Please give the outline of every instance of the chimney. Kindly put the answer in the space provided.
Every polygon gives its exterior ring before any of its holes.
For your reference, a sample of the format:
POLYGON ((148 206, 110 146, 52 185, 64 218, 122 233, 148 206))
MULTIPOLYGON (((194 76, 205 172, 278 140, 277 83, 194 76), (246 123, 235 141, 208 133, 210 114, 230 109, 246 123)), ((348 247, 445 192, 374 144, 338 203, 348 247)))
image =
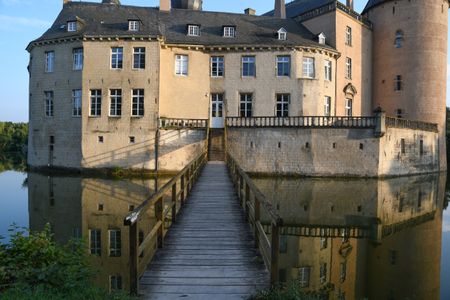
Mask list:
POLYGON ((71 2, 71 0, 63 0, 63 5, 64 5, 71 2))
POLYGON ((160 0, 160 11, 170 12, 171 8, 171 0, 160 0))
POLYGON ((353 10, 354 10, 353 0, 347 0, 346 2, 346 6, 353 10))
POLYGON ((248 9, 244 9, 246 10, 244 11, 246 15, 255 15, 256 13, 256 11, 255 10, 251 8, 246 8, 248 9))
POLYGON ((286 19, 286 15, 285 0, 275 0, 275 4, 274 17, 284 19, 286 19))

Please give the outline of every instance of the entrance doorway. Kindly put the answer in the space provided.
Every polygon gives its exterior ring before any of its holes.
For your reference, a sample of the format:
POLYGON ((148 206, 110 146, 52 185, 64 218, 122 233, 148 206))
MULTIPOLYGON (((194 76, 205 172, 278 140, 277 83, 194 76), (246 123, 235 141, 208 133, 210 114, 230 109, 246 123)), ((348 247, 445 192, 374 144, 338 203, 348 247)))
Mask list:
POLYGON ((224 106, 224 100, 223 94, 214 93, 212 94, 211 95, 211 116, 210 127, 213 128, 224 128, 224 116, 223 112, 224 106))

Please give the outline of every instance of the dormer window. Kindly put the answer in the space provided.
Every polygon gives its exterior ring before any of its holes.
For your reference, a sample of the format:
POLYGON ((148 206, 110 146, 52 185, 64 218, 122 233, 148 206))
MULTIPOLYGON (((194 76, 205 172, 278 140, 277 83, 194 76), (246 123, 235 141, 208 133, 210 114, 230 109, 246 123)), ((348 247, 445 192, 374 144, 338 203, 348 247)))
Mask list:
POLYGON ((324 44, 326 43, 326 37, 324 33, 323 32, 318 35, 318 40, 319 44, 325 45, 324 44))
POLYGON ((76 32, 77 30, 77 21, 70 21, 68 22, 67 23, 67 31, 70 32, 76 32))
POLYGON ((128 30, 131 31, 139 31, 140 27, 140 22, 137 20, 129 20, 129 26, 128 30))
POLYGON ((224 26, 223 31, 223 37, 228 37, 232 38, 235 37, 236 33, 236 28, 233 26, 224 26))
POLYGON ((278 40, 286 40, 287 38, 287 33, 286 29, 282 28, 281 28, 277 31, 278 35, 278 40))
POLYGON ((200 26, 198 25, 188 25, 188 36, 200 36, 200 26))

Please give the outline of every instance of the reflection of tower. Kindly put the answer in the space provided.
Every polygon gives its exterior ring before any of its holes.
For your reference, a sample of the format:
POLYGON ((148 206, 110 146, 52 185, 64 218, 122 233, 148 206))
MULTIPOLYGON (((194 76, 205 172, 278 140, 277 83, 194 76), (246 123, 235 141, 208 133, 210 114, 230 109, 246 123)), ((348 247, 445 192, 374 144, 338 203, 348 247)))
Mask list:
POLYGON ((172 8, 190 9, 195 10, 202 10, 202 0, 172 0, 172 8))
POLYGON ((417 0, 413 1, 401 0, 394 1, 388 0, 370 0, 363 13, 373 23, 373 106, 380 106, 385 109, 388 115, 438 124, 440 133, 440 163, 441 169, 446 169, 445 135, 447 58, 448 1, 438 0, 417 0))

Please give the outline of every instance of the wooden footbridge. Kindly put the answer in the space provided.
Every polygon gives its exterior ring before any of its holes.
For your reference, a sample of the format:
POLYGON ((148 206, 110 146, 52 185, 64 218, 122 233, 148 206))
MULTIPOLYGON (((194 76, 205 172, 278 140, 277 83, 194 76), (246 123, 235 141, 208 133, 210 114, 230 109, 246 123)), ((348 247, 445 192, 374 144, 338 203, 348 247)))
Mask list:
POLYGON ((277 281, 278 269, 279 227, 282 221, 249 178, 229 155, 226 162, 207 162, 207 156, 206 152, 198 157, 162 188, 126 217, 125 225, 129 226, 130 254, 130 293, 142 295, 146 299, 243 299, 277 281), (272 220, 271 235, 267 236, 260 221, 261 215, 272 220))

